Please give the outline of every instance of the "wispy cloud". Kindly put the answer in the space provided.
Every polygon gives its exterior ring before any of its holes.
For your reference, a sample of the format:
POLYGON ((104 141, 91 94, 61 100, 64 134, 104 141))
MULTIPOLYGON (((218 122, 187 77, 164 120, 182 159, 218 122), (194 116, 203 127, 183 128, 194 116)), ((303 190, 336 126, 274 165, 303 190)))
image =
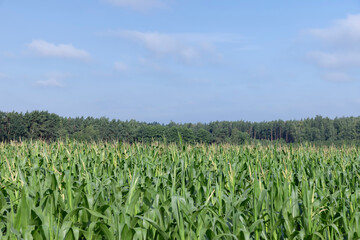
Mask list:
POLYGON ((6 75, 2 73, 0 73, 0 79, 4 79, 8 78, 7 75, 6 75))
POLYGON ((49 79, 47 80, 41 81, 37 81, 35 84, 35 85, 45 87, 61 87, 63 86, 62 83, 61 83, 56 79, 49 79))
POLYGON ((115 62, 114 65, 115 70, 121 72, 125 72, 129 69, 128 65, 122 62, 115 62))
POLYGON ((121 30, 119 31, 110 31, 109 34, 133 41, 137 43, 149 51, 153 54, 158 57, 171 57, 184 63, 190 64, 191 63, 197 63, 210 60, 218 60, 221 58, 221 54, 217 51, 213 43, 205 40, 205 37, 201 38, 199 34, 170 34, 155 32, 146 32, 126 30, 121 30))
POLYGON ((12 52, 8 51, 4 51, 6 52, 2 52, 0 55, 6 58, 16 58, 16 54, 12 52))
POLYGON ((315 50, 307 52, 307 59, 318 66, 326 70, 326 73, 322 75, 322 79, 332 82, 348 82, 356 80, 347 72, 356 72, 360 65, 360 14, 356 15, 349 15, 345 18, 336 20, 329 27, 323 28, 309 29, 306 34, 320 43, 316 47, 322 50, 315 50))
POLYGON ((47 57, 55 57, 73 59, 89 60, 90 59, 90 55, 87 51, 75 48, 73 45, 69 44, 58 44, 50 43, 46 41, 42 40, 34 40, 29 44, 28 45, 29 49, 36 53, 37 55, 47 57))
POLYGON ((144 11, 145 10, 156 8, 163 8, 165 5, 164 1, 158 0, 104 0, 107 2, 116 6, 123 7, 127 7, 136 10, 144 11))
POLYGON ((307 31, 312 37, 321 42, 323 50, 319 51, 310 51, 307 55, 309 59, 322 67, 331 68, 351 68, 360 66, 360 14, 358 15, 348 15, 347 18, 336 20, 330 27, 319 29, 311 29, 307 31))
POLYGON ((169 70, 166 65, 160 63, 155 61, 152 59, 145 58, 143 57, 139 57, 138 59, 138 63, 144 68, 149 68, 158 72, 168 72, 169 70))
POLYGON ((336 20, 333 25, 327 28, 319 29, 310 29, 309 32, 310 34, 328 44, 335 45, 341 45, 344 47, 359 47, 360 35, 360 14, 356 15, 348 15, 347 18, 343 19, 336 20))
POLYGON ((236 48, 236 50, 241 51, 255 51, 260 49, 260 46, 254 45, 246 45, 242 46, 238 48, 236 48))
POLYGON ((327 81, 334 82, 349 82, 354 80, 354 78, 345 73, 341 72, 330 72, 323 74, 322 78, 327 81))
POLYGON ((69 76, 69 74, 55 72, 51 72, 44 75, 44 80, 40 80, 35 82, 36 87, 37 86, 46 87, 64 87, 62 80, 68 78, 69 76))
POLYGON ((346 51, 325 52, 323 51, 312 51, 307 54, 308 59, 318 64, 319 66, 327 68, 347 68, 360 67, 360 52, 354 51, 356 52, 346 51))

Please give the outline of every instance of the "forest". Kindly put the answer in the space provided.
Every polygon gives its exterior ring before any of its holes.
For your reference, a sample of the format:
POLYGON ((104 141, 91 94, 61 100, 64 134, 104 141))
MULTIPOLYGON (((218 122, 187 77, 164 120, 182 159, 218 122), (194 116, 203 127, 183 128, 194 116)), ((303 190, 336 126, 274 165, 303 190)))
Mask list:
POLYGON ((360 138, 360 117, 344 117, 332 119, 320 116, 298 120, 290 120, 286 121, 280 120, 264 122, 236 121, 216 121, 208 123, 179 123, 171 122, 167 124, 141 122, 134 120, 124 121, 105 118, 81 117, 72 118, 68 117, 62 117, 56 114, 45 111, 35 111, 23 113, 13 112, 0 112, 0 140, 4 142, 9 141, 17 141, 33 139, 41 139, 47 141, 51 141, 68 138, 83 141, 121 141, 130 143, 158 141, 165 142, 175 142, 182 141, 188 143, 222 143, 241 144, 252 141, 259 141, 266 142, 277 141, 287 143, 295 143, 310 142, 330 144, 341 144, 345 142, 358 143, 360 138))

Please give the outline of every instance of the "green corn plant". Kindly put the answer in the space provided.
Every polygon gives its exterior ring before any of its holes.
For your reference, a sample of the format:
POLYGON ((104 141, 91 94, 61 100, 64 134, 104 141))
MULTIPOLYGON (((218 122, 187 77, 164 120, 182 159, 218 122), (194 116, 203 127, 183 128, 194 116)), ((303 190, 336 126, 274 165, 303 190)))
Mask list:
POLYGON ((256 145, 233 146, 228 144, 218 145, 186 145, 179 136, 180 144, 154 143, 149 144, 108 142, 94 142, 88 143, 69 140, 48 143, 40 141, 0 143, 0 239, 182 239, 270 239, 360 239, 360 165, 359 150, 352 146, 317 148, 308 144, 296 147, 281 145, 266 146, 256 145))

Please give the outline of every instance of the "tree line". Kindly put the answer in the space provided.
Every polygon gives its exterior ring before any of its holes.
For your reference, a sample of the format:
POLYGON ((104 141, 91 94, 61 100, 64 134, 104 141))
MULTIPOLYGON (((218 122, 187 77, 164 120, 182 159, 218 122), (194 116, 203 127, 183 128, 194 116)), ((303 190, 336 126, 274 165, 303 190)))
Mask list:
POLYGON ((107 141, 142 142, 160 141, 173 142, 179 142, 180 140, 187 143, 225 143, 240 144, 251 141, 277 141, 289 143, 314 142, 326 142, 331 143, 345 141, 356 141, 360 139, 360 117, 344 117, 332 119, 320 116, 299 120, 294 120, 284 121, 280 120, 265 122, 235 121, 218 121, 207 123, 187 123, 183 124, 172 122, 165 124, 161 124, 156 122, 150 123, 141 122, 133 120, 128 121, 112 120, 107 118, 79 117, 75 118, 61 117, 55 114, 44 111, 35 111, 23 113, 11 112, 0 112, 0 140, 5 141, 33 139, 42 139, 47 141, 51 141, 68 138, 86 141, 92 140, 97 141, 103 140, 107 141))

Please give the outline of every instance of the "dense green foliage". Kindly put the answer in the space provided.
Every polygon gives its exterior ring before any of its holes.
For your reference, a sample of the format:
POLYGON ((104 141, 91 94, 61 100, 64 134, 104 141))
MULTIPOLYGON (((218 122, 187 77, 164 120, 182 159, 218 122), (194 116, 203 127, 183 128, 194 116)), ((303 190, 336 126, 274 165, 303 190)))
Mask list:
POLYGON ((154 141, 179 142, 179 132, 184 142, 193 143, 230 143, 237 144, 257 140, 278 141, 296 143, 307 141, 332 143, 355 142, 360 139, 360 117, 352 117, 331 119, 318 116, 312 119, 307 119, 296 121, 284 121, 280 120, 276 121, 256 123, 252 122, 241 121, 227 122, 229 121, 213 122, 207 124, 199 123, 177 124, 171 121, 169 124, 149 123, 138 122, 134 120, 129 121, 111 120, 104 118, 95 119, 90 117, 86 118, 66 118, 46 112, 33 111, 35 112, 19 113, 14 112, 10 113, 0 112, 0 141, 35 139, 52 140, 67 138, 81 140, 111 140, 122 141, 130 143, 137 142, 150 142, 154 141))
POLYGON ((276 146, 265 147, 250 145, 239 146, 227 145, 167 145, 163 144, 83 143, 72 141, 46 143, 37 141, 21 143, 0 143, 0 229, 4 239, 194 239, 360 239, 360 158, 358 148, 317 148, 306 146, 296 148, 276 146))

